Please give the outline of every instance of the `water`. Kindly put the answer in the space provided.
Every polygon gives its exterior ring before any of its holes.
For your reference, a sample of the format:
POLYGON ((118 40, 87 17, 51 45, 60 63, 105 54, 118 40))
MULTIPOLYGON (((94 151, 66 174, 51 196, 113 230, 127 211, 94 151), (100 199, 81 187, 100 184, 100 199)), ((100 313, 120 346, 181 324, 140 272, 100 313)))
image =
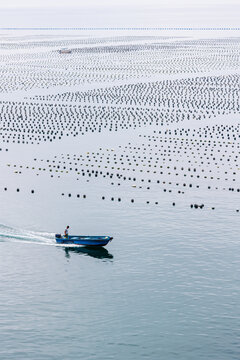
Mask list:
MULTIPOLYGON (((193 357, 200 358, 237 359, 239 355, 239 273, 238 230, 234 230, 235 220, 230 217, 223 224, 221 214, 217 215, 209 222, 207 212, 203 214, 201 220, 187 212, 166 210, 166 213, 142 212, 129 209, 127 218, 121 210, 113 213, 108 210, 98 217, 99 223, 112 213, 110 230, 115 236, 114 241, 106 249, 96 251, 61 247, 55 245, 49 234, 19 236, 1 237, 1 358, 56 359, 60 357, 72 359, 80 355, 90 359, 131 358, 166 358, 171 359, 184 358, 189 359, 193 357)), ((89 220, 88 224, 89 228, 98 229, 98 225, 89 220)), ((2 227, 2 232, 10 233, 15 232, 2 227)))
MULTIPOLYGON (((185 40, 148 38, 144 41, 151 46, 143 51, 91 54, 78 52, 63 60, 54 51, 59 45, 58 41, 49 44, 46 36, 39 49, 33 43, 20 51, 15 36, 7 39, 13 62, 19 61, 24 83, 10 64, 5 66, 7 80, 1 92, 2 102, 0 168, 0 197, 2 208, 0 219, 0 359, 7 359, 124 359, 161 359, 165 360, 239 359, 240 288, 239 283, 239 170, 238 166, 239 96, 236 78, 239 47, 238 39, 185 40), (104 249, 89 249, 82 247, 56 245, 54 235, 63 231, 68 223, 71 234, 110 235, 115 239, 104 249), (49 71, 48 62, 54 63, 59 72, 49 89, 43 85, 49 71), (65 61, 82 76, 80 83, 74 85, 75 73, 61 71, 65 61), (170 48, 167 65, 162 62, 167 50, 152 48, 153 44, 163 42, 170 48), (27 65, 32 76, 41 63, 42 73, 39 82, 25 73, 27 65), (111 80, 109 64, 121 64, 116 71, 120 79, 111 80), (174 82, 174 97, 172 84, 162 83, 168 77, 173 80, 190 78, 190 84, 174 82), (172 64, 175 51, 182 60, 176 74, 172 64), (209 61, 207 76, 205 59, 198 58, 200 45, 209 61), (149 73, 149 61, 155 64, 159 73, 149 73), (162 84, 165 92, 160 104, 154 102, 162 91, 162 84), (200 75, 210 78, 208 85, 198 79, 200 75), (147 98, 144 94, 142 83, 147 84, 147 98), (96 72, 95 65, 101 59, 101 67, 96 72), (75 91, 85 94, 79 101, 75 91), (135 73, 136 63, 141 64, 141 70, 135 73), (184 53, 183 48, 188 48, 188 58, 184 53), (33 129, 36 139, 30 139, 33 129), (161 85, 153 84, 154 77, 161 85), (205 207, 190 208, 193 204, 205 207), (129 65, 129 58, 137 60, 129 65), (232 58, 225 56, 229 52, 233 54, 232 58), (93 68, 85 70, 86 63, 93 68), (107 77, 98 78, 103 72, 107 77), (79 63, 85 65, 76 70, 79 63), (100 128, 94 129, 96 122, 100 128)), ((90 41, 98 46, 103 42, 115 43, 114 37, 105 40, 100 36, 90 41)), ((144 39, 133 36, 133 39, 120 39, 124 43, 142 44, 144 39)), ((80 36, 74 46, 85 47, 80 36)), ((1 62, 7 64, 5 56, 1 51, 1 62)))

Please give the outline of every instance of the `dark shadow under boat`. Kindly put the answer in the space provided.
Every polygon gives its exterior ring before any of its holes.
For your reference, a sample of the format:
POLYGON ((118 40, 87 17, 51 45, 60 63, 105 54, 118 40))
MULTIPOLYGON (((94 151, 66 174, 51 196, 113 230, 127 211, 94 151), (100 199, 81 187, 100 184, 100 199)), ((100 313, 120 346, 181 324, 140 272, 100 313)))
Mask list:
POLYGON ((102 247, 101 248, 97 247, 93 248, 94 247, 88 248, 90 247, 64 247, 65 255, 68 258, 70 258, 70 254, 73 253, 81 255, 89 256, 95 258, 105 260, 111 260, 115 257, 110 253, 109 253, 107 249, 102 247))

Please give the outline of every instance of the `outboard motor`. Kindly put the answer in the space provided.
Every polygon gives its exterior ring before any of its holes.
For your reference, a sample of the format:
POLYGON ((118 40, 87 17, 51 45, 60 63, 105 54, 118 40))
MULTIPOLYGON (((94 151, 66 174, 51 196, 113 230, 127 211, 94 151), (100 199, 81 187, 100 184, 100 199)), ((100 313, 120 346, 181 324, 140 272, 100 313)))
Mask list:
POLYGON ((61 234, 57 234, 56 233, 55 238, 60 239, 62 238, 61 234))

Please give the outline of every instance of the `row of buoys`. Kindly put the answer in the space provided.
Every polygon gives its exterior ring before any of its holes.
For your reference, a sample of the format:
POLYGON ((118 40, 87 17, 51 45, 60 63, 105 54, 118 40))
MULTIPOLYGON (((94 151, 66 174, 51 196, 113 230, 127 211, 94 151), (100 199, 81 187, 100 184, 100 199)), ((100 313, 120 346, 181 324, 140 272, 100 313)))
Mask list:
MULTIPOLYGON (((119 173, 112 173, 106 172, 105 175, 102 171, 96 170, 91 170, 91 174, 89 169, 85 169, 85 170, 81 169, 81 172, 79 172, 79 168, 69 167, 67 171, 71 171, 73 170, 78 171, 78 175, 82 173, 83 176, 85 176, 85 171, 90 177, 92 174, 96 177, 100 174, 104 176, 104 177, 108 176, 112 179, 113 175, 117 176, 119 179, 128 180, 126 179, 136 181, 136 177, 126 177, 119 173)), ((186 168, 186 169, 189 173, 191 170, 196 173, 197 169, 195 168, 188 168, 190 167, 186 168)), ((100 152, 96 153, 97 154, 91 153, 93 154, 94 162, 96 161, 96 155, 101 156, 100 152)), ((53 165, 59 170, 60 170, 60 165, 53 165)), ((78 159, 79 160, 84 160, 81 154, 78 159)), ((188 185, 184 182, 182 186, 186 187, 188 185)), ((190 183, 188 186, 191 188, 194 185, 190 183)), ((229 191, 234 191, 234 188, 229 188, 229 191)), ((146 179, 146 181, 150 182, 153 180, 149 179, 146 179)), ((115 153, 114 155, 114 159, 117 160, 116 155, 115 153)), ((45 168, 40 168, 37 170, 45 170, 45 168)), ((207 189, 211 189, 211 186, 208 185, 207 189)), ((195 183, 196 188, 200 188, 199 187, 198 183, 197 186, 195 183)), ((174 169, 177 170, 177 166, 174 166, 174 169)), ((181 170, 184 170, 185 167, 181 167, 181 170)), ((236 189, 237 193, 238 191, 239 193, 240 189, 236 189)), ((176 186, 179 186, 179 183, 176 183, 176 186)), ((166 189, 162 191, 166 192, 168 190, 166 189)), ((67 161, 63 161, 64 165, 67 161)), ((147 186, 147 190, 151 189, 147 186)), ((53 163, 55 163, 55 160, 52 160, 53 163)), ((236 172, 233 172, 234 175, 236 175, 236 172)), ((161 181, 157 180, 158 184, 161 181)), ((162 181, 163 185, 166 182, 162 181)), ((49 159, 47 159, 48 164, 49 163, 49 159)), ((121 160, 123 156, 124 155, 121 155, 121 160)), ((67 166, 63 166, 64 169, 67 166)), ((168 175, 172 173, 168 172, 168 175)), ((199 174, 195 176, 199 177, 199 174)), ((211 177, 212 180, 215 177, 211 177)), ((144 182, 144 179, 140 180, 144 182)), ((133 185, 134 188, 137 185, 133 185)), ((215 187, 216 190, 219 187, 215 187)), ((37 161, 36 157, 34 160, 37 161)), ((113 181, 111 184, 114 185, 113 181)), ((68 163, 71 164, 71 161, 68 163)), ((89 158, 89 154, 87 157, 89 158)), ((69 157, 68 155, 68 159, 70 159, 69 157)), ((74 160, 76 161, 76 157, 74 160)), ((118 183, 119 187, 120 183, 118 183)), ((54 157, 57 158, 57 156, 54 157)), ((152 157, 149 158, 152 159, 152 157)), ((40 160, 43 161, 43 160, 44 159, 40 160)), ((62 161, 58 162, 61 163, 61 162, 62 161)), ((77 165, 77 163, 74 164, 77 165)), ((48 170, 51 171, 51 170, 52 169, 48 170)), ((204 169, 201 170, 204 171, 204 169)), ((229 172, 224 172, 227 173, 229 172)), ((234 178, 233 181, 235 180, 234 178)))
MULTIPOLYGON (((190 205, 191 208, 199 209, 203 209, 204 208, 204 204, 200 204, 200 205, 195 203, 190 205)), ((119 202, 121 202, 122 199, 118 197, 116 200, 119 202)), ((82 195, 82 198, 86 199, 86 194, 82 195)), ((104 196, 102 196, 101 199, 104 200, 107 198, 104 196)), ((130 202, 133 203, 136 201, 133 199, 131 199, 130 202)), ((157 201, 155 201, 154 204, 157 205, 160 203, 157 201)), ((73 195, 70 193, 68 193, 68 197, 70 197, 73 195)), ((76 194, 77 198, 80 198, 80 194, 76 194)), ((116 199, 113 197, 111 197, 111 201, 113 201, 116 199)), ((150 200, 146 201, 146 204, 150 204, 150 200)), ((176 206, 176 203, 174 202, 173 201, 172 206, 176 206)), ((20 192, 20 188, 17 188, 16 191, 19 192, 20 192)), ((35 194, 35 190, 31 190, 32 195, 34 192, 35 194)), ((212 210, 215 210, 215 207, 211 207, 212 210)), ((4 190, 7 191, 7 187, 5 187, 4 190)), ((239 212, 239 209, 236 209, 236 212, 239 212)), ((63 193, 60 195, 64 196, 65 194, 63 193)))
MULTIPOLYGON (((75 137, 106 131, 119 131, 144 127, 143 135, 115 149, 100 150, 83 155, 58 154, 52 159, 41 159, 41 165, 29 166, 29 171, 35 170, 38 176, 45 172, 55 179, 61 178, 66 175, 89 182, 97 181, 103 177, 113 186, 132 187, 129 201, 133 203, 138 201, 138 192, 147 190, 147 196, 156 190, 156 183, 160 184, 159 189, 167 194, 176 192, 181 196, 189 191, 225 189, 236 194, 240 189, 231 183, 238 180, 239 124, 214 124, 205 126, 204 121, 218 116, 238 113, 240 109, 239 94, 240 78, 237 73, 218 76, 201 76, 184 78, 175 80, 147 81, 141 79, 163 71, 168 74, 201 70, 214 68, 224 70, 224 66, 238 66, 237 54, 237 42, 231 39, 223 41, 216 39, 212 42, 199 40, 181 42, 184 46, 175 43, 144 45, 129 44, 122 46, 92 46, 85 49, 74 48, 68 59, 54 51, 44 54, 15 54, 14 58, 24 59, 24 66, 20 65, 17 73, 12 68, 12 74, 5 66, 1 72, 4 79, 0 79, 0 85, 5 82, 2 89, 27 88, 37 86, 45 88, 59 84, 63 86, 74 84, 84 81, 103 83, 108 80, 127 79, 133 76, 140 81, 108 87, 101 86, 92 90, 78 92, 70 91, 46 96, 41 95, 22 101, 0 101, 1 120, 0 135, 2 142, 30 145, 48 141, 60 141, 64 136, 75 137), (205 49, 204 56, 191 58, 191 54, 199 54, 196 44, 205 49), (36 71, 34 79, 31 78, 31 65, 36 69, 37 64, 41 64, 41 72, 36 71), (192 119, 200 126, 195 128, 190 127, 192 119), (212 55, 212 44, 220 46, 212 55), (149 129, 153 125, 153 132, 149 134, 145 129, 149 129), (82 80, 76 77, 78 73, 82 73, 82 80), (97 64, 99 60, 98 54, 101 54, 101 63, 97 64), (132 62, 132 58, 144 60, 132 62), (226 49, 230 49, 231 53, 226 55, 226 49), (48 66, 52 61, 55 67, 48 66), (162 63, 163 54, 167 55, 162 63), (176 60, 172 54, 177 54, 176 60), (194 50, 190 47, 194 44, 194 50)), ((81 194, 74 194, 64 190, 63 196, 70 198, 83 198, 81 194)), ((111 201, 122 201, 122 194, 119 190, 117 197, 110 197, 111 201)), ((21 175, 25 168, 20 164, 20 171, 14 172, 21 175)), ((192 204, 194 208, 201 208, 202 204, 192 204)), ((156 198, 153 203, 159 203, 156 198)))
MULTIPOLYGON (((136 44, 127 39, 123 40, 124 44, 118 44, 116 39, 112 37, 110 46, 105 39, 96 40, 95 45, 90 47, 83 47, 87 42, 83 43, 83 39, 59 41, 49 41, 25 43, 18 42, 3 44, 4 49, 13 49, 37 47, 55 46, 53 48, 71 45, 71 54, 64 55, 55 50, 29 52, 6 53, 1 55, 1 61, 12 65, 2 68, 2 79, 0 86, 4 91, 11 91, 20 89, 47 88, 54 86, 65 86, 78 85, 82 83, 96 83, 112 82, 116 80, 139 79, 150 77, 160 73, 165 74, 195 73, 214 70, 221 70, 238 67, 238 44, 229 40, 224 43, 219 39, 215 39, 213 52, 213 43, 209 41, 201 42, 199 39, 197 43, 192 41, 185 42, 162 42, 161 38, 156 39, 153 44, 144 39, 144 44, 136 44), (19 65, 15 72, 15 64, 19 65), (99 41, 103 46, 99 46, 99 41), (99 55, 101 60, 99 65, 99 55)), ((134 98, 128 101, 134 104, 134 98)), ((143 41, 138 36, 134 39, 143 41)), ((210 88, 215 85, 209 84, 210 88)))
POLYGON ((204 114, 203 108, 208 109, 207 114, 214 108, 218 114, 224 107, 228 110, 236 110, 234 106, 236 105, 235 99, 238 95, 234 92, 238 87, 238 74, 224 76, 214 76, 191 78, 176 80, 165 80, 158 82, 129 84, 107 88, 100 88, 83 92, 69 92, 61 94, 35 97, 36 99, 58 101, 65 101, 95 104, 122 105, 122 104, 138 106, 139 107, 143 106, 156 107, 157 105, 166 106, 169 108, 176 108, 175 113, 184 116, 180 109, 190 108, 192 116, 199 120, 204 114), (215 93, 213 88, 219 88, 222 90, 215 93))
POLYGON ((203 209, 204 208, 204 204, 199 205, 197 204, 191 204, 190 207, 193 208, 197 209, 198 208, 203 209))
MULTIPOLYGON (((67 196, 70 197, 73 195, 70 193, 68 193, 67 196)), ((84 198, 85 200, 86 196, 85 193, 84 195, 83 193, 82 198, 84 198)), ((80 194, 75 195, 79 198, 80 198, 80 194)), ((61 193, 62 196, 66 195, 64 194, 66 193, 61 193)))
MULTIPOLYGON (((175 186, 181 186, 185 187, 188 185, 185 183, 181 184, 179 183, 175 183, 175 186)), ((188 186, 189 188, 193 188, 193 184, 189 183, 188 186)), ((235 190, 234 188, 230 188, 227 190, 231 191, 235 191, 235 190)), ((197 184, 195 184, 195 188, 199 188, 201 187, 197 184)), ((20 171, 16 171, 13 173, 17 173, 21 174, 21 172, 20 171)), ((238 188, 237 187, 236 191, 240 193, 240 189, 238 188)), ((135 188, 138 186, 135 184, 131 187, 135 188)), ((207 189, 211 190, 211 186, 207 186, 207 189)), ((98 171, 96 171, 95 177, 99 176, 97 175, 98 171)), ((123 176, 123 180, 127 180, 127 178, 123 176)), ((159 184, 161 182, 158 180, 155 182, 159 184)), ((145 188, 148 190, 151 188, 149 186, 145 188)), ((165 188, 162 190, 165 192, 168 190, 165 188)), ((85 176, 85 174, 86 173, 82 172, 82 176, 85 176)), ((132 180, 136 182, 136 178, 133 178, 132 180)), ((166 181, 162 181, 163 184, 166 184, 166 181)), ((109 178, 112 178, 113 176, 114 175, 110 175, 109 178)), ((140 186, 138 188, 142 189, 144 187, 140 186)), ((119 186, 122 184, 118 183, 116 185, 119 186)), ((215 187, 216 190, 220 189, 218 188, 220 187, 215 187)), ((222 189, 222 190, 226 190, 224 186, 222 189)), ((182 191, 178 191, 178 193, 183 193, 182 191)), ((37 170, 46 170, 44 169, 40 169, 40 168, 37 170)), ((103 172, 99 172, 99 174, 103 174, 103 172)), ((151 180, 147 180, 145 181, 151 182, 151 180)), ((111 185, 115 185, 112 181, 111 185)), ((144 180, 145 179, 141 179, 142 183, 144 180)), ((174 185, 172 182, 169 182, 169 184, 173 184, 174 185)), ((122 177, 118 176, 119 179, 122 179, 120 178, 122 177)), ((106 177, 106 175, 103 175, 103 177, 106 177)), ((173 190, 169 190, 170 193, 173 190)), ((131 178, 128 179, 130 180, 132 179, 131 178)), ((51 175, 52 177, 54 176, 52 175, 51 175)), ((87 174, 90 175, 92 174, 87 174)), ((233 181, 235 180, 234 178, 233 181)), ((83 169, 82 171, 84 171, 83 169)), ((79 172, 78 174, 80 174, 79 172)), ((225 180, 227 180, 226 178, 225 180)))
MULTIPOLYGON (((4 187, 4 191, 7 191, 9 189, 6 187, 4 187)), ((16 192, 20 192, 20 188, 18 188, 17 187, 16 192)), ((35 192, 35 190, 32 189, 31 192, 33 195, 35 192)))
POLYGON ((158 123, 156 111, 154 118, 148 109, 130 111, 130 109, 101 106, 85 106, 80 107, 72 106, 68 107, 60 104, 54 104, 54 107, 49 104, 23 103, 15 103, 14 106, 11 102, 1 101, 0 106, 2 117, 2 126, 0 134, 3 142, 11 142, 19 144, 32 144, 36 143, 38 144, 42 141, 47 141, 60 140, 65 135, 77 136, 82 135, 89 131, 92 132, 100 132, 105 129, 117 131, 120 129, 127 129, 131 127, 140 127, 142 122, 154 123, 158 123), (16 113, 21 110, 24 114, 16 121, 16 113))
MULTIPOLYGON (((110 131, 126 128, 137 127, 144 125, 175 123, 190 118, 198 119, 210 117, 216 113, 220 114, 236 113, 240 110, 238 90, 239 90, 239 76, 235 75, 212 77, 204 77, 148 83, 131 84, 98 90, 104 92, 101 105, 90 104, 67 104, 30 101, 21 102, 1 101, 0 105, 2 126, 1 135, 4 142, 29 143, 38 143, 45 141, 59 140, 65 135, 79 136, 88 132, 100 132, 106 128, 110 131), (109 92, 111 95, 114 90, 118 96, 114 95, 117 101, 121 101, 121 106, 116 107, 111 104, 106 104, 109 92), (127 104, 125 98, 121 99, 120 93, 125 95, 130 92, 129 98, 139 104, 133 107, 127 104), (221 94, 214 92, 214 88, 221 88, 221 94), (150 103, 153 98, 154 104, 150 103), (158 107, 158 100, 161 107, 158 107), (141 94, 143 91, 143 99, 141 94)), ((215 125, 212 130, 208 129, 198 131, 198 138, 205 137, 229 138, 238 139, 238 133, 231 131, 231 127, 215 125)), ((189 131, 177 130, 165 130, 164 137, 173 134, 188 137, 189 131)), ((154 142, 157 139, 153 137, 154 142)))
MULTIPOLYGON (((204 208, 204 204, 199 204, 201 205, 195 204, 191 204, 190 207, 192 208, 199 209, 203 209, 204 208)), ((211 207, 211 210, 215 210, 215 207, 211 207)))

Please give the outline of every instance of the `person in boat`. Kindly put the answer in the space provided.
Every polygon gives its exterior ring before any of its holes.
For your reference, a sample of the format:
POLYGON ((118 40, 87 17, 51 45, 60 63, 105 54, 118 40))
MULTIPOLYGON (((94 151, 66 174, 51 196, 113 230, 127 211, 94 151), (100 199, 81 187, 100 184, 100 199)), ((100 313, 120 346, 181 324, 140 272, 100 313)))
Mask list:
POLYGON ((68 232, 69 226, 67 226, 64 232, 64 237, 67 238, 68 238, 68 232))

